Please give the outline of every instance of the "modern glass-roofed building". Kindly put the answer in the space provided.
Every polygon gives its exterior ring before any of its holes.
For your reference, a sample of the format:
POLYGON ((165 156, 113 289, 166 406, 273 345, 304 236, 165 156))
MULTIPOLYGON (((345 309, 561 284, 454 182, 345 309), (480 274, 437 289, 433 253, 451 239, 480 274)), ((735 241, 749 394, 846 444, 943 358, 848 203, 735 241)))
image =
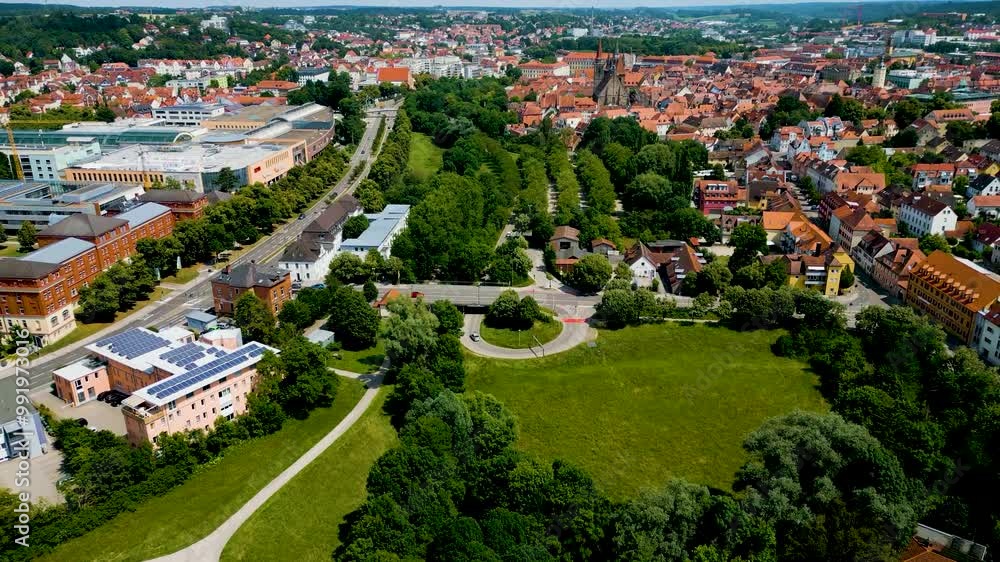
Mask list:
POLYGON ((51 130, 29 129, 12 129, 16 145, 47 146, 62 146, 73 142, 98 141, 103 149, 107 149, 136 144, 168 145, 195 140, 206 131, 196 126, 152 126, 153 120, 126 120, 121 122, 109 123, 86 122, 69 124, 60 129, 51 130))

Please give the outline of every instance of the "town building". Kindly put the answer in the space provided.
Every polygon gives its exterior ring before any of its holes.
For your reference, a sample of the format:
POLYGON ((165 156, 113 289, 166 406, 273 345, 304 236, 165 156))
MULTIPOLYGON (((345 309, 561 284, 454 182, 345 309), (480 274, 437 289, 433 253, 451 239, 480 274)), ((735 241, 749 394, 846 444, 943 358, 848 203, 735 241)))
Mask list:
POLYGON ((889 238, 878 230, 872 230, 866 234, 852 250, 851 255, 858 269, 873 278, 877 284, 896 298, 904 295, 910 273, 914 267, 924 260, 926 256, 920 249, 916 238, 889 238))
POLYGON ((138 196, 137 201, 157 203, 170 209, 175 221, 201 218, 209 204, 207 194, 189 190, 161 189, 151 189, 138 196))
POLYGON ((694 202, 697 207, 704 214, 718 213, 748 204, 747 191, 745 187, 739 186, 735 180, 719 180, 697 179, 694 186, 694 202))
POLYGON ((174 126, 200 126, 203 121, 207 119, 220 116, 225 113, 225 108, 222 104, 214 103, 209 104, 198 103, 194 104, 182 104, 152 108, 152 118, 162 120, 163 125, 174 126))
POLYGON ((118 261, 128 258, 135 254, 137 241, 144 238, 160 239, 170 235, 173 230, 174 219, 170 209, 157 203, 144 203, 114 217, 84 214, 79 214, 68 217, 38 232, 37 237, 38 245, 43 248, 48 245, 68 239, 82 240, 94 245, 96 249, 99 269, 103 271, 118 261))
POLYGON ((221 170, 227 167, 234 173, 240 186, 256 183, 270 184, 284 177, 294 165, 292 148, 277 144, 220 145, 214 144, 188 144, 183 146, 154 146, 136 145, 119 149, 90 162, 66 169, 66 178, 70 181, 113 182, 140 184, 155 182, 164 183, 168 178, 176 180, 196 191, 207 192, 217 189, 216 180, 221 170))
POLYGON ((215 313, 233 315, 236 300, 245 292, 253 292, 275 315, 279 312, 283 304, 292 298, 291 289, 291 276, 289 272, 279 268, 261 265, 252 262, 233 267, 227 266, 211 282, 215 313))
POLYGON ((994 176, 989 174, 981 174, 970 180, 966 193, 967 197, 971 199, 977 196, 993 196, 1000 195, 1000 178, 994 176))
POLYGON ((974 340, 976 319, 979 312, 993 303, 1000 295, 1000 284, 994 274, 971 263, 939 250, 930 254, 924 261, 911 271, 906 292, 906 302, 939 322, 946 331, 956 336, 965 344, 972 344, 974 340))
POLYGON ((144 238, 159 238, 172 233, 173 218, 168 208, 152 203, 146 203, 116 217, 80 214, 71 216, 40 232, 38 236, 40 248, 20 258, 0 258, 0 303, 4 315, 0 331, 9 332, 22 328, 29 330, 33 345, 40 347, 54 342, 71 332, 76 325, 73 309, 79 297, 79 290, 111 265, 134 254, 137 240, 144 238))
POLYGON ((192 333, 182 328, 171 328, 158 333, 142 328, 132 328, 87 345, 88 357, 53 372, 53 381, 57 396, 74 407, 93 400, 103 391, 113 389, 130 395, 122 404, 127 440, 134 445, 146 443, 156 444, 159 436, 189 430, 210 429, 218 418, 232 419, 246 411, 248 394, 254 389, 256 365, 267 351, 279 353, 276 349, 254 342, 243 344, 239 329, 216 330, 205 334, 197 341, 192 333))
POLYGON ((844 249, 831 249, 819 255, 801 254, 790 254, 782 256, 762 256, 761 260, 766 263, 775 260, 781 260, 788 276, 786 281, 790 287, 802 289, 816 290, 828 297, 834 297, 840 294, 840 283, 842 274, 846 268, 853 272, 854 262, 844 249))
MULTIPOLYGON (((63 179, 62 175, 63 170, 74 165, 94 159, 101 155, 101 147, 99 141, 82 138, 73 140, 64 145, 53 146, 27 145, 16 144, 16 149, 21 166, 24 181, 41 181, 54 182, 63 179)), ((13 156, 13 151, 9 144, 0 145, 0 154, 10 160, 13 156)))
POLYGON ((139 185, 74 183, 61 183, 16 181, 0 181, 0 226, 10 234, 15 233, 25 221, 31 222, 38 228, 44 228, 69 216, 80 214, 102 215, 118 208, 142 194, 144 189, 139 185))
POLYGON ((353 253, 363 258, 373 249, 385 257, 389 257, 393 241, 406 226, 410 206, 401 204, 389 204, 380 213, 365 214, 369 221, 369 227, 356 238, 344 239, 341 244, 341 251, 353 253))
POLYGON ((350 217, 361 214, 362 209, 357 199, 349 194, 338 199, 307 225, 297 240, 288 246, 279 261, 279 267, 291 273, 293 282, 317 284, 324 280, 329 270, 329 266, 334 256, 340 251, 343 240, 342 235, 342 227, 350 217))
POLYGON ((675 240, 661 240, 648 243, 638 242, 624 253, 623 260, 630 268, 633 278, 639 286, 650 287, 655 279, 659 280, 667 293, 680 294, 684 280, 690 272, 699 273, 707 262, 704 257, 686 242, 675 240))
POLYGON ((906 225, 907 229, 912 235, 919 237, 930 234, 939 234, 943 236, 946 232, 956 229, 957 215, 949 206, 937 200, 925 195, 914 194, 903 200, 899 207, 898 221, 906 225))

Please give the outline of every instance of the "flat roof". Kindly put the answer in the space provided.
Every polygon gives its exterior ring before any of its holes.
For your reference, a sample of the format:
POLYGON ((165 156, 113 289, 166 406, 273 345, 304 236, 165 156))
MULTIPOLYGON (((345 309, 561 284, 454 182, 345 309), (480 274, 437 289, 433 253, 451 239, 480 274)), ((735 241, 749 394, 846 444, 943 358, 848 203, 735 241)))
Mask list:
POLYGON ((342 245, 363 248, 378 248, 384 243, 401 221, 405 219, 409 211, 409 205, 392 204, 387 206, 381 213, 365 215, 370 221, 368 228, 356 238, 343 240, 342 245))
POLYGON ((288 106, 253 105, 245 107, 234 113, 227 113, 223 115, 206 119, 206 122, 249 121, 261 121, 266 122, 275 117, 289 110, 288 106))
POLYGON ((103 156, 97 160, 76 166, 75 169, 94 170, 116 170, 168 172, 187 172, 191 173, 216 172, 225 167, 233 169, 245 168, 288 148, 271 144, 235 145, 186 144, 184 145, 143 147, 140 155, 140 146, 131 146, 120 149, 103 156))

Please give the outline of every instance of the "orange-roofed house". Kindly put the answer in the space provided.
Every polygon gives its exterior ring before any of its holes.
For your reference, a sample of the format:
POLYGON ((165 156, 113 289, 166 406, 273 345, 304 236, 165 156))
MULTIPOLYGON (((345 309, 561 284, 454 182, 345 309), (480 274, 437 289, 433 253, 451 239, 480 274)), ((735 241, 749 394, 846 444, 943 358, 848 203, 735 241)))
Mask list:
POLYGON ((995 274, 945 252, 938 250, 929 255, 922 263, 911 272, 906 292, 906 302, 911 306, 926 313, 940 323, 946 331, 956 336, 967 345, 973 342, 976 317, 979 311, 991 305, 1000 295, 1000 285, 995 274))
POLYGON ((991 220, 1000 217, 1000 195, 978 195, 971 198, 968 204, 967 209, 970 214, 974 216, 983 216, 991 220))
POLYGON ((829 235, 806 217, 800 214, 789 222, 781 236, 779 242, 782 251, 789 253, 798 253, 819 255, 832 247, 833 242, 829 235))
POLYGON ((261 80, 256 86, 257 90, 263 92, 269 92, 275 96, 283 96, 290 92, 299 88, 298 82, 275 80, 261 80))
POLYGON ((405 87, 411 90, 414 86, 414 80, 409 67, 388 67, 384 67, 377 69, 376 78, 379 83, 388 83, 395 86, 405 87))
POLYGON ((801 213, 793 211, 763 211, 762 216, 761 225, 767 234, 769 244, 778 244, 781 237, 791 221, 801 217, 801 213))

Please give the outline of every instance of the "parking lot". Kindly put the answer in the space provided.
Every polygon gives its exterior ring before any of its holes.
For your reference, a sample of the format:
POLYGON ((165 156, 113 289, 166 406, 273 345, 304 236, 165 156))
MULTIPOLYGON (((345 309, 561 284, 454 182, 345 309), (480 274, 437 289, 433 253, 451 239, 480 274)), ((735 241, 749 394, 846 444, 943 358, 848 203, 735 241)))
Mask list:
MULTIPOLYGON (((62 477, 59 469, 62 458, 61 453, 48 445, 47 453, 30 460, 30 465, 28 478, 29 482, 28 490, 31 494, 33 502, 44 499, 52 503, 62 503, 63 499, 56 488, 56 482, 62 477)), ((0 486, 19 492, 24 491, 23 488, 15 487, 16 474, 18 470, 18 460, 10 460, 0 463, 0 486)))
POLYGON ((88 426, 103 430, 108 430, 119 435, 125 435, 125 426, 124 419, 119 407, 113 407, 105 403, 94 400, 85 403, 77 407, 70 406, 46 390, 33 393, 31 397, 36 404, 44 404, 59 418, 86 418, 88 426))

